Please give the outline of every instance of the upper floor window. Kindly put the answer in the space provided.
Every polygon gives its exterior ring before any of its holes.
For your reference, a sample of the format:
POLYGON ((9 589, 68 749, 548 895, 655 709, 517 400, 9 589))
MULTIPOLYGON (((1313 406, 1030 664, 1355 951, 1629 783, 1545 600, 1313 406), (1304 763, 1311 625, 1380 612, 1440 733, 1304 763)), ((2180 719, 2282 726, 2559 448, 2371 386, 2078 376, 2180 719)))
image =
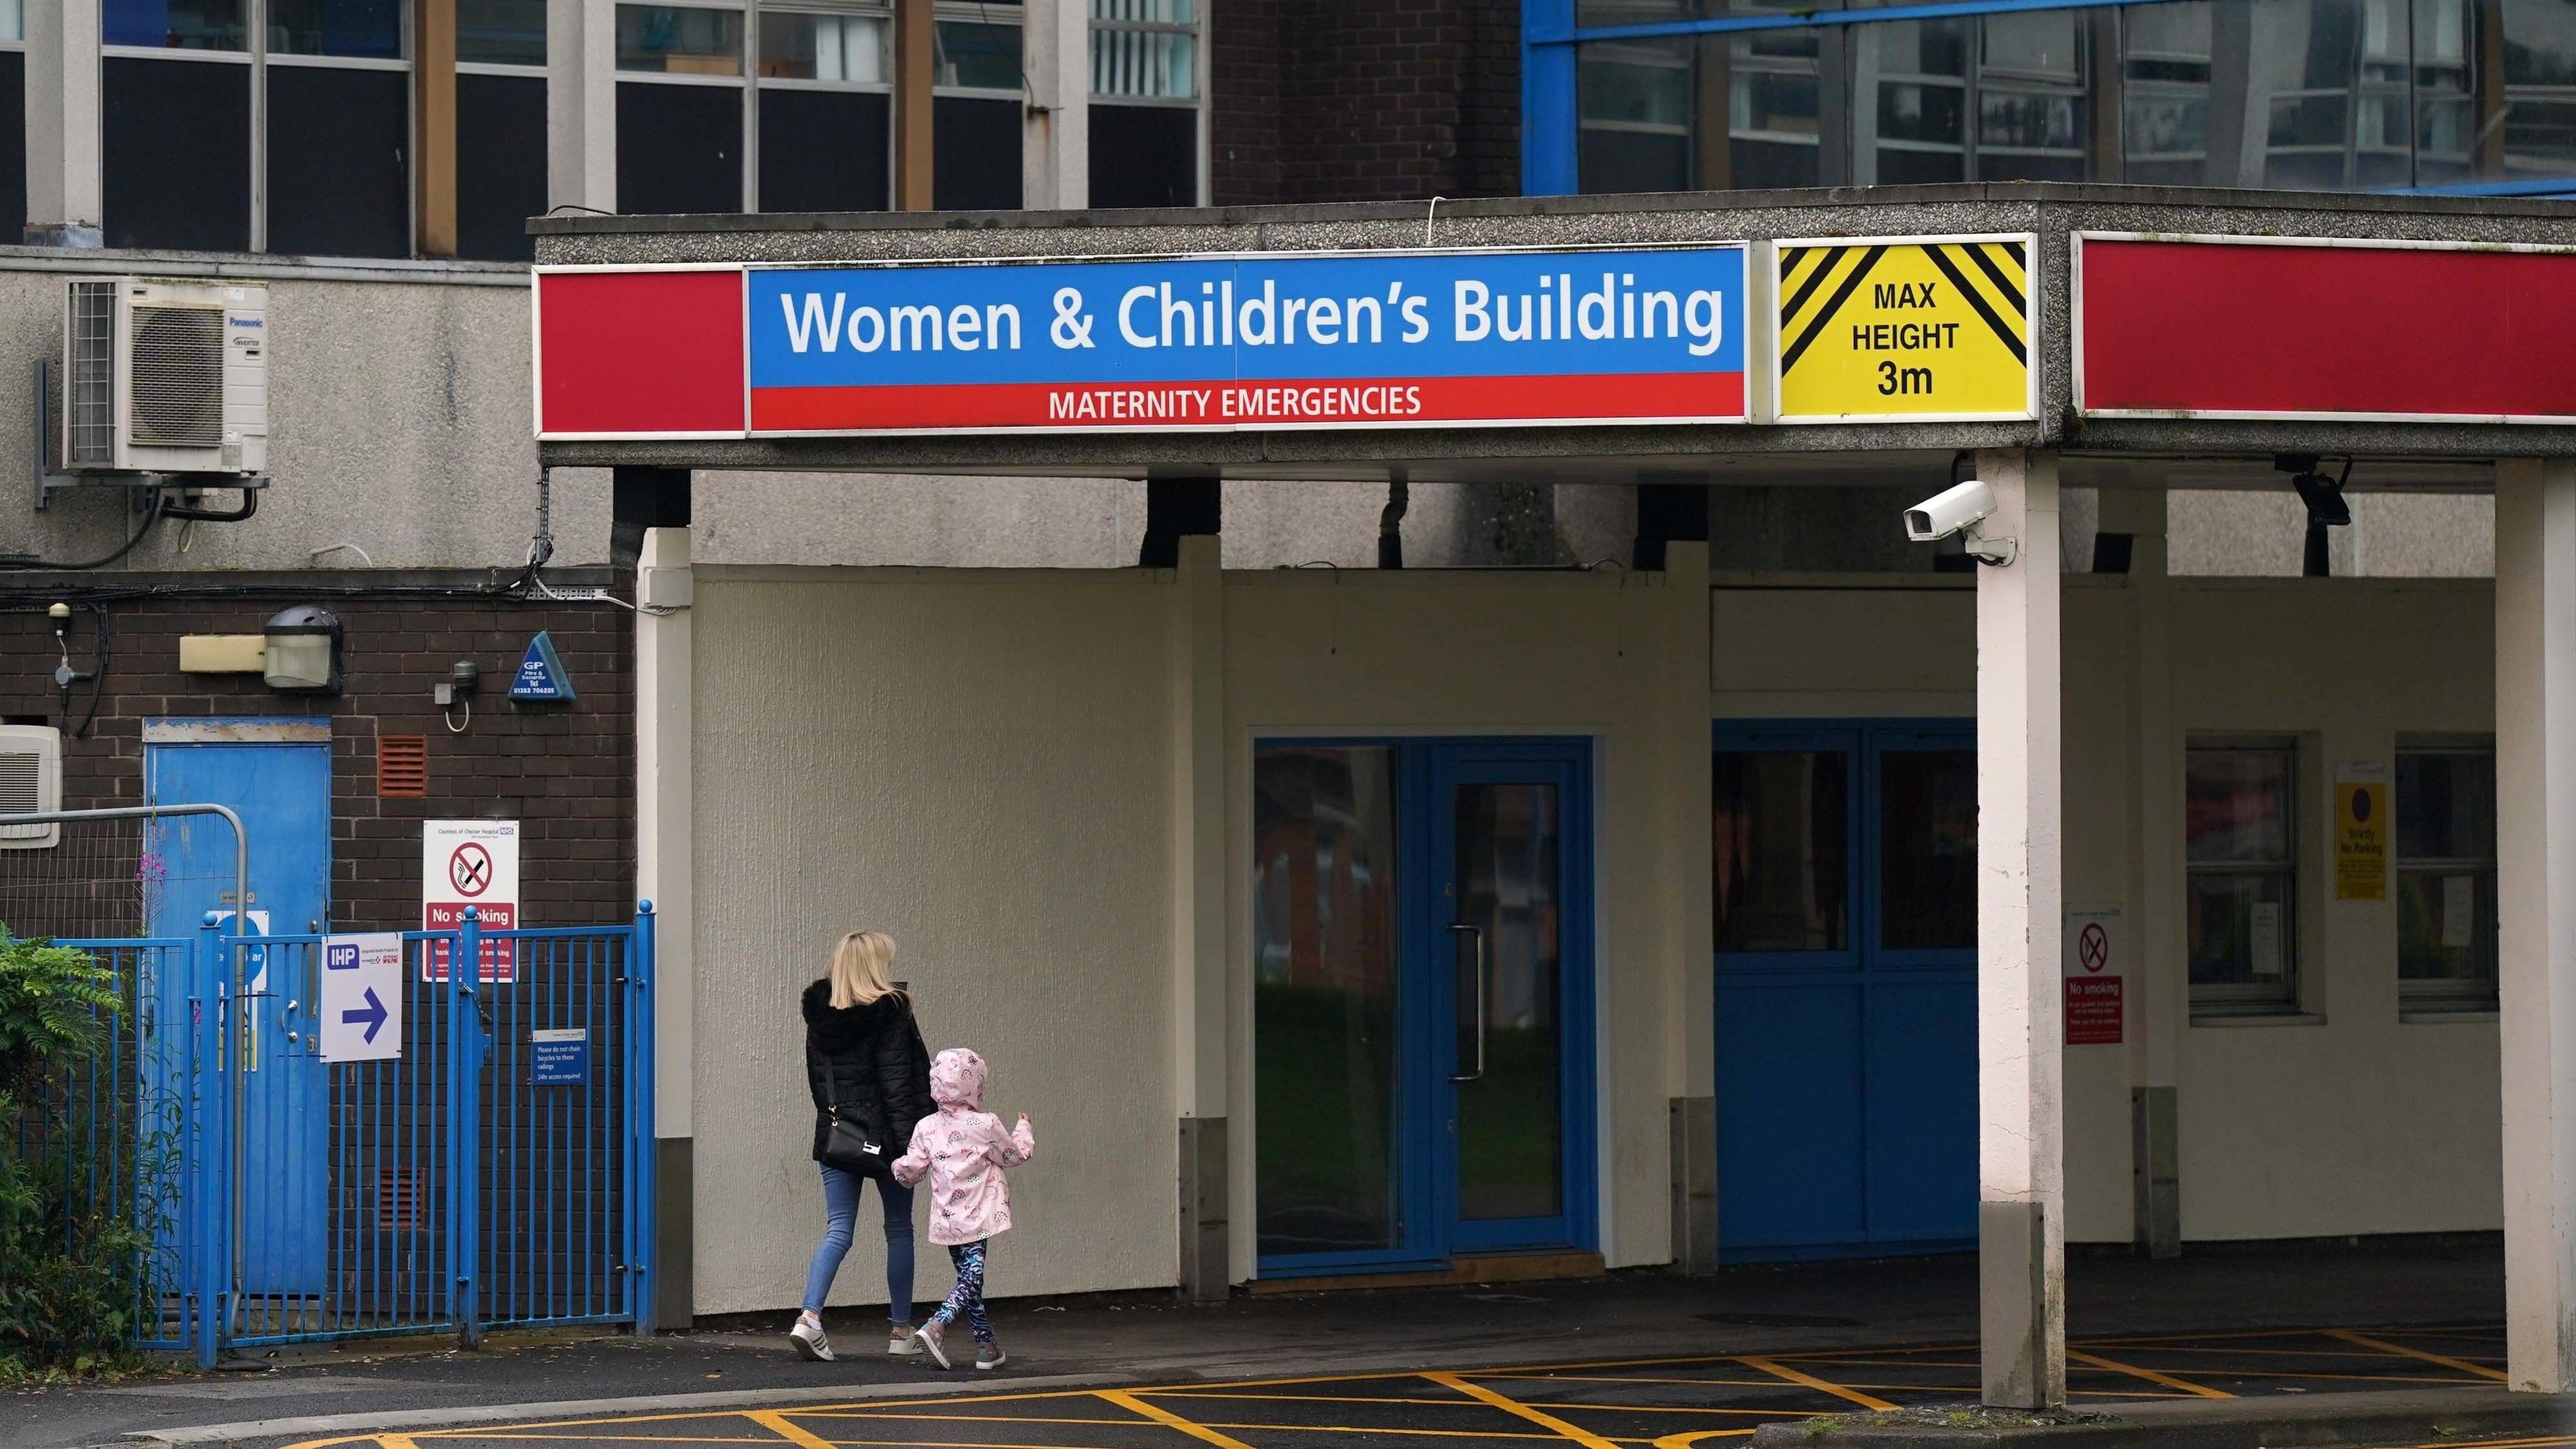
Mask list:
POLYGON ((761 10, 757 78, 759 130, 758 203, 764 212, 886 210, 892 203, 892 14, 884 4, 842 10, 792 9, 764 4, 761 10))
POLYGON ((104 0, 101 12, 101 134, 104 229, 110 245, 396 257, 411 252, 411 95, 407 16, 402 0, 269 0, 255 13, 248 0, 104 0))
POLYGON ((1197 0, 1089 0, 1091 88, 1089 186, 1090 204, 1101 207, 1190 206, 1199 201, 1202 116, 1199 66, 1200 16, 1197 0))
POLYGON ((547 209, 547 23, 546 0, 456 0, 457 217, 459 254, 470 259, 532 260, 533 244, 525 229, 526 219, 547 209))

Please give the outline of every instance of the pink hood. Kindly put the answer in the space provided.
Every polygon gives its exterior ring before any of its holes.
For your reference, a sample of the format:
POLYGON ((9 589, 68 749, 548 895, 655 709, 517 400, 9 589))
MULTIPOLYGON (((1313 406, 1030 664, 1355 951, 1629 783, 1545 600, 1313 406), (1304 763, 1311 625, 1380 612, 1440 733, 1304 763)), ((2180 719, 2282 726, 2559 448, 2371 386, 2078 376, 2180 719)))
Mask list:
POLYGON ((932 1097, 940 1107, 979 1110, 987 1075, 986 1065, 976 1052, 964 1048, 950 1048, 939 1051, 930 1068, 929 1075, 932 1097))

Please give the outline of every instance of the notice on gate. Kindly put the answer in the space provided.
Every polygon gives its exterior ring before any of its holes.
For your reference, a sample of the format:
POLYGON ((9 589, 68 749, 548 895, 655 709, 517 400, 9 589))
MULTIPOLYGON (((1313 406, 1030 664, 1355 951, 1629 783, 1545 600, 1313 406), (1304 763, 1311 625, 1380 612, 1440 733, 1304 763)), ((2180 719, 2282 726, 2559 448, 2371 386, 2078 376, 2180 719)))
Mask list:
POLYGON ((2336 771, 2335 810, 2336 899, 2377 902, 2386 899, 2389 838, 2386 766, 2375 762, 2345 764, 2336 771))
POLYGON ((327 1063, 396 1059, 402 1055, 403 1021, 403 942, 399 932, 325 938, 319 1002, 319 1057, 327 1063))
POLYGON ((2124 1037, 2124 986, 2117 954, 2121 912, 2118 907, 2083 907, 2068 909, 2063 967, 2064 987, 2064 1043, 2068 1046, 2119 1045, 2124 1037))
POLYGON ((2013 420, 2037 416, 2036 375, 2027 357, 2035 327, 2035 236, 2022 235, 1778 242, 1775 254, 1779 325, 1772 346, 1778 417, 1781 422, 2013 420))
MULTIPOLYGON (((424 931, 457 931, 469 906, 479 909, 479 926, 487 932, 518 927, 520 824, 515 821, 487 820, 428 821, 423 822, 422 890, 424 931)), ((515 981, 515 941, 487 941, 482 944, 479 979, 489 984, 515 981)), ((432 942, 422 955, 423 980, 444 981, 448 976, 448 951, 444 942, 432 942)))

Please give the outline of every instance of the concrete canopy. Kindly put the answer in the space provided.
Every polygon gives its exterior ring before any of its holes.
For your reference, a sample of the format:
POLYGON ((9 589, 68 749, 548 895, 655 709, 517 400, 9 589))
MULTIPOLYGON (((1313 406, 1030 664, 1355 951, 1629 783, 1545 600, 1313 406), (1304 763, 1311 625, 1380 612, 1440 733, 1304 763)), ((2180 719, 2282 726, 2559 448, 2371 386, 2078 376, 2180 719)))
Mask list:
MULTIPOLYGON (((2533 200, 2016 183, 1903 187, 1146 211, 545 217, 531 221, 540 268, 1178 256, 1276 252, 1588 246, 1832 237, 2034 233, 2039 237, 2038 418, 2019 422, 1397 429, 1191 433, 957 435, 545 442, 547 465, 1067 476, 1190 472, 1249 478, 1375 477, 1400 464, 1419 480, 1452 477, 1593 480, 1665 468, 1699 470, 1739 457, 1775 472, 1843 482, 1856 472, 1911 472, 1970 449, 2057 449, 2079 475, 2090 458, 2125 481, 2153 482, 2194 468, 2139 467, 2154 460, 2208 459, 2211 487, 2280 451, 2402 461, 2395 474, 2371 469, 2380 487, 2483 488, 2489 458, 2576 455, 2576 428, 2516 423, 2079 416, 2073 402, 2069 240, 2078 233, 2418 242, 2488 248, 2576 247, 2576 204, 2533 200)), ((1754 305, 1774 303, 1757 283, 1754 305)))

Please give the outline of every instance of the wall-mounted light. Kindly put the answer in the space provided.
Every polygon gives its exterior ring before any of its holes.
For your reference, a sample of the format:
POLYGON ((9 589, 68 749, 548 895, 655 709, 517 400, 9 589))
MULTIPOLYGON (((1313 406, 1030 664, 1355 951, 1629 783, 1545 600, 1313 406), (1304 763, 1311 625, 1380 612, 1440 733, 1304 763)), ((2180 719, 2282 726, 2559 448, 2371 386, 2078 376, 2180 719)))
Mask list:
POLYGON ((264 624, 263 678, 270 688, 283 691, 338 693, 341 687, 341 655, 342 625, 335 615, 316 605, 296 605, 277 613, 264 624))

